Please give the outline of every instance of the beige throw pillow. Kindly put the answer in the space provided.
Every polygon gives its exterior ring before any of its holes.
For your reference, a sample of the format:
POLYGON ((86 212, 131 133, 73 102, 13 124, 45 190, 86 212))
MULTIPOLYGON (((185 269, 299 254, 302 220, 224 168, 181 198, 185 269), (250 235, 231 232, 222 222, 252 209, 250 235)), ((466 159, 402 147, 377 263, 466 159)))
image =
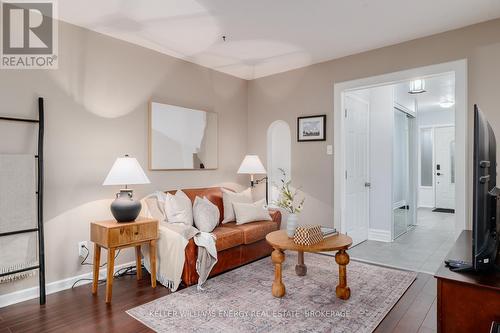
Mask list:
POLYGON ((193 218, 192 205, 191 201, 187 195, 183 191, 179 190, 173 195, 168 192, 165 202, 165 210, 167 218, 167 223, 183 223, 189 226, 193 226, 193 218))
POLYGON ((218 207, 211 202, 205 197, 202 200, 198 195, 195 199, 193 206, 193 211, 194 223, 197 229, 203 232, 212 232, 217 226, 219 222, 220 214, 218 207))
POLYGON ((254 203, 249 204, 245 203, 233 203, 236 219, 236 224, 239 225, 251 222, 260 221, 271 221, 272 219, 267 208, 264 198, 254 203))
POLYGON ((251 188, 249 188, 239 193, 236 193, 226 189, 222 189, 223 197, 223 201, 224 217, 222 223, 226 223, 231 222, 236 220, 235 213, 233 206, 234 203, 253 203, 251 188))

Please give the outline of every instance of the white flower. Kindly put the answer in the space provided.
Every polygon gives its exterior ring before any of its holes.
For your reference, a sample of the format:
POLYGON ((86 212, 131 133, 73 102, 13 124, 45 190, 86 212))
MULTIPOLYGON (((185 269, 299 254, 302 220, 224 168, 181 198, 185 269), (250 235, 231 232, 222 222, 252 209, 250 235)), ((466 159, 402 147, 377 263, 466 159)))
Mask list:
POLYGON ((292 202, 289 198, 286 202, 286 206, 290 207, 292 204, 292 202))

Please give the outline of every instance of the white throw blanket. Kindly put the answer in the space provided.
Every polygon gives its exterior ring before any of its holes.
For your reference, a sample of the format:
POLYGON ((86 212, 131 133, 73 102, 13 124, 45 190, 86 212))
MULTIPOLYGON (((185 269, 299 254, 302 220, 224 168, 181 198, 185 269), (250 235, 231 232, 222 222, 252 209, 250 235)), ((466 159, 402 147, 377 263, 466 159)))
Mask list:
POLYGON ((217 262, 217 252, 215 244, 216 238, 212 233, 200 232, 194 236, 194 241, 198 248, 198 254, 196 266, 196 269, 199 276, 197 290, 204 290, 203 285, 206 281, 212 269, 217 262))
MULTIPOLYGON (((188 226, 181 223, 168 223, 163 216, 158 210, 148 209, 147 215, 160 220, 159 235, 157 242, 157 280, 163 285, 172 291, 176 291, 181 281, 185 258, 185 249, 190 239, 194 237, 194 241, 198 247, 198 256, 196 266, 197 271, 199 275, 198 285, 198 289, 203 290, 202 285, 204 284, 217 260, 217 253, 215 245, 216 238, 213 234, 201 232, 193 226, 188 226)), ((149 246, 143 246, 144 264, 146 268, 150 273, 151 269, 149 263, 149 246)), ((148 208, 155 205, 148 201, 153 197, 157 199, 160 193, 156 192, 145 199, 148 208)))
MULTIPOLYGON (((33 155, 26 155, 9 154, 5 155, 0 155, 0 233, 34 228, 37 226, 36 213, 36 181, 35 160, 33 155)), ((26 234, 19 234, 0 238, 0 273, 7 273, 16 270, 32 266, 37 264, 37 234, 34 232, 26 234)), ((0 278, 0 283, 7 282, 27 277, 32 275, 36 272, 34 270, 10 275, 0 278)))

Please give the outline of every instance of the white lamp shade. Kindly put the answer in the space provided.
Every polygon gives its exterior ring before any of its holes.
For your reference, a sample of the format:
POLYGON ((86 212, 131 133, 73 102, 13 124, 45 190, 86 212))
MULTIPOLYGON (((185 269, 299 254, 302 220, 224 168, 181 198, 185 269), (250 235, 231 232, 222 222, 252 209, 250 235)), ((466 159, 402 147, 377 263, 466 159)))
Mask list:
POLYGON ((124 185, 145 184, 149 184, 150 182, 148 178, 138 162, 135 158, 129 157, 125 157, 117 158, 102 185, 124 185))
POLYGON ((257 155, 246 155, 237 172, 239 174, 266 174, 266 171, 262 163, 257 155))

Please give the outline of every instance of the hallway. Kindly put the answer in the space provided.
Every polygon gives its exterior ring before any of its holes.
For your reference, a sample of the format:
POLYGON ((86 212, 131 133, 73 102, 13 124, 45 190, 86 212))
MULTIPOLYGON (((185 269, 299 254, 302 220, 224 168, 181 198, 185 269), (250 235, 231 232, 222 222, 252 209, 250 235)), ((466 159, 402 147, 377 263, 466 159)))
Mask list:
POLYGON ((434 274, 444 260, 454 241, 454 230, 455 214, 431 212, 433 210, 426 208, 419 208, 417 214, 418 224, 410 230, 398 238, 393 242, 381 242, 368 240, 350 249, 349 253, 352 259, 362 261, 379 264, 381 265, 434 274))

